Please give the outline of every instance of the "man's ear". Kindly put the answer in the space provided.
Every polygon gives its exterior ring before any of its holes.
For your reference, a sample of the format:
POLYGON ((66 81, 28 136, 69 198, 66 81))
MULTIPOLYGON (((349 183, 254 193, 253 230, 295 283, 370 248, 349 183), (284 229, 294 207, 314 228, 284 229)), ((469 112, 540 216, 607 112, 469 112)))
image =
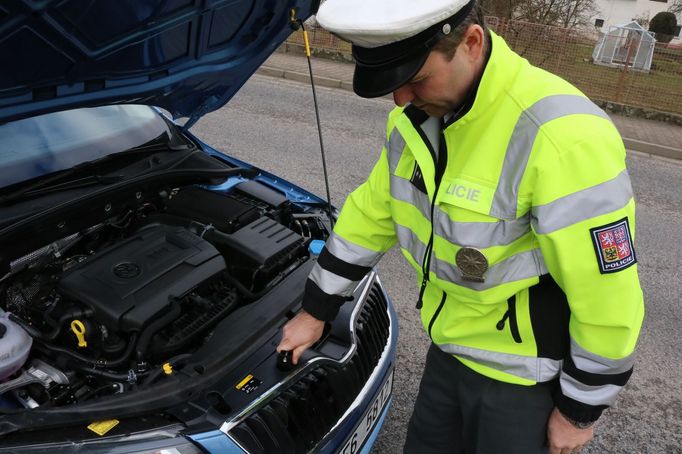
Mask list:
POLYGON ((477 62, 482 58, 484 49, 484 30, 479 24, 472 24, 467 30, 463 38, 462 43, 465 47, 469 58, 472 62, 477 62))

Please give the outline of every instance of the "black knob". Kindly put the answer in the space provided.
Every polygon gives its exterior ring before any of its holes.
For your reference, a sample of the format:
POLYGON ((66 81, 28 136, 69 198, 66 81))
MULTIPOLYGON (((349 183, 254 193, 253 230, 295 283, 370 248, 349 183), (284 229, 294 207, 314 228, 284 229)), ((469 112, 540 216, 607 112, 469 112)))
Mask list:
POLYGON ((277 358, 277 363, 276 367, 282 371, 289 371, 294 368, 293 359, 293 353, 290 351, 280 351, 277 358))

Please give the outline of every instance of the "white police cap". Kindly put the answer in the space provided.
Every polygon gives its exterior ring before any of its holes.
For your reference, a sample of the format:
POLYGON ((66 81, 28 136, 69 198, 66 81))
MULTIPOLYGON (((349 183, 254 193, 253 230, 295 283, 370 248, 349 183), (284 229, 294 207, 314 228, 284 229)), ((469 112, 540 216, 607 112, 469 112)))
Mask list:
POLYGON ((368 98, 382 96, 393 91, 414 77, 423 65, 434 45, 466 18, 475 4, 474 0, 328 0, 320 6, 316 19, 321 26, 339 37, 352 43, 353 54, 356 64, 353 82, 354 91, 359 95, 368 98))

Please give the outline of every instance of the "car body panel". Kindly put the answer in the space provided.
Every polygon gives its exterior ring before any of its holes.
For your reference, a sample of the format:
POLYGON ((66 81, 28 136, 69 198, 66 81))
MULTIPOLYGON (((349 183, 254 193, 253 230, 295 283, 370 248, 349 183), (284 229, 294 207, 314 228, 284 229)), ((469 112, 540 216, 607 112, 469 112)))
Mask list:
MULTIPOLYGON (((259 169, 259 173, 254 179, 263 183, 274 189, 283 193, 292 203, 311 204, 323 204, 327 202, 320 197, 289 181, 283 179, 263 169, 259 169)), ((254 167, 246 162, 228 155, 217 150, 190 133, 186 132, 188 136, 193 137, 196 142, 201 144, 202 149, 209 154, 217 157, 236 166, 248 168, 254 167)), ((233 179, 229 179, 219 185, 206 187, 209 189, 216 190, 227 190, 240 182, 240 178, 236 177, 233 179)))
POLYGON ((223 106, 263 62, 292 31, 292 9, 296 19, 305 19, 315 12, 319 1, 301 0, 128 0, 114 1, 45 0, 37 2, 0 2, 0 60, 13 69, 0 71, 0 123, 55 111, 106 104, 131 103, 153 105, 169 111, 174 118, 188 117, 187 129, 205 114, 223 106))
POLYGON ((214 430, 190 436, 190 437, 195 443, 199 445, 206 451, 210 453, 237 454, 243 454, 244 450, 240 447, 230 438, 225 434, 219 430, 214 430))

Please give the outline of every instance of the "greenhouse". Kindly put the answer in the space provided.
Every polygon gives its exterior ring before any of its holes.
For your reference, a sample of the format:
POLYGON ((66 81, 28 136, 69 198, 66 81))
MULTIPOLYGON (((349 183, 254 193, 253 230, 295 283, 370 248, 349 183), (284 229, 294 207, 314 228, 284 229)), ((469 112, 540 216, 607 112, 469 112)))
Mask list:
POLYGON ((626 65, 628 69, 648 72, 650 69, 656 40, 654 34, 646 30, 637 22, 633 21, 629 23, 610 27, 608 32, 598 41, 593 52, 593 60, 595 64, 617 67, 622 67, 626 65))

